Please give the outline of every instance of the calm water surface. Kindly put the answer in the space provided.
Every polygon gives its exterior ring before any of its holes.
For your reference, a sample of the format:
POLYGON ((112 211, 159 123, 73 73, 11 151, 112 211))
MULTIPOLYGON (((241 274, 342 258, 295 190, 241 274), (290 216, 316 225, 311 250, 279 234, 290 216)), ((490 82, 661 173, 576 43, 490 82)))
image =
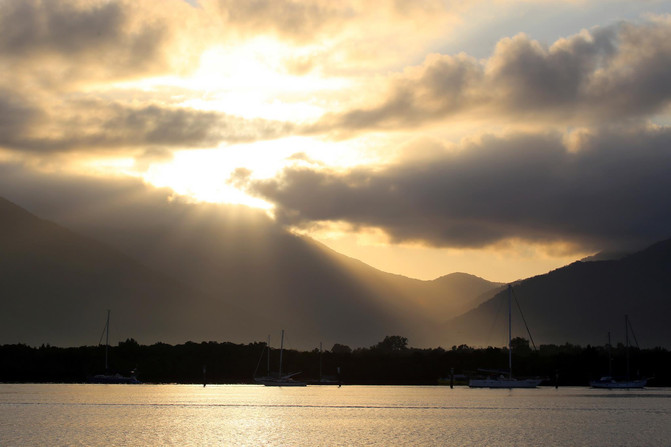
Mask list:
POLYGON ((194 386, 176 385, 0 384, 0 446, 63 445, 107 446, 111 445, 262 446, 532 446, 671 446, 671 388, 622 391, 594 390, 586 388, 542 388, 530 390, 496 390, 440 387, 316 386, 301 388, 273 388, 251 385, 194 386))

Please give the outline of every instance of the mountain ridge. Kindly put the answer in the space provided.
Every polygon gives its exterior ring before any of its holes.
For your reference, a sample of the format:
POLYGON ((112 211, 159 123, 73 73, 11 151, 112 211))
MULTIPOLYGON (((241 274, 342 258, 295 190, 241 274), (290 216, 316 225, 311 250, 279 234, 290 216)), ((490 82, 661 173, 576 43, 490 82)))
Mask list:
MULTIPOLYGON (((72 345, 85 344, 98 336, 105 311, 111 307, 119 338, 135 338, 144 343, 225 340, 239 342, 261 340, 286 328, 290 347, 310 349, 322 342, 369 347, 388 335, 404 335, 414 347, 450 346, 465 344, 477 346, 504 346, 507 342, 502 325, 494 322, 505 300, 504 286, 460 271, 426 281, 388 273, 336 252, 318 242, 285 232, 257 215, 237 215, 232 221, 229 207, 179 206, 158 217, 136 219, 130 212, 109 209, 92 219, 73 218, 64 224, 37 217, 12 203, 0 198, 0 285, 5 293, 0 297, 6 311, 0 316, 0 343, 72 345)), ((664 318, 671 310, 671 240, 665 240, 618 260, 578 261, 546 273, 514 282, 514 291, 537 343, 603 344, 607 332, 612 331, 614 340, 623 339, 622 318, 628 313, 643 346, 668 346, 671 335, 664 318)), ((520 319, 514 317, 516 335, 525 336, 520 319)))
POLYGON ((0 198, 0 243, 3 253, 0 263, 0 282, 3 293, 2 300, 5 310, 0 317, 0 339, 4 342, 45 343, 71 345, 95 338, 103 321, 106 309, 114 308, 114 324, 119 331, 141 340, 151 338, 155 341, 180 341, 167 334, 159 334, 143 323, 138 313, 151 313, 155 320, 179 330, 194 318, 193 308, 180 301, 179 297, 192 296, 192 303, 202 303, 207 297, 136 262, 126 255, 94 239, 80 235, 55 223, 37 217, 8 201, 0 198))
MULTIPOLYGON (((515 282, 513 289, 537 343, 570 343, 599 345, 604 343, 607 332, 612 332, 614 341, 624 341, 624 314, 629 315, 643 346, 668 346, 671 339, 671 332, 665 319, 671 308, 671 238, 651 245, 645 249, 616 260, 594 261, 578 261, 544 274, 515 282)), ((485 346, 492 344, 492 340, 469 329, 475 327, 480 328, 492 326, 502 304, 507 298, 506 291, 501 291, 491 299, 461 316, 455 318, 441 328, 457 345, 462 338, 475 345, 485 346)), ((514 317, 515 335, 526 337, 519 315, 514 317)), ((503 324, 498 324, 496 332, 503 335, 493 345, 506 345, 503 324)))
MULTIPOLYGON (((0 342, 27 341, 31 343, 77 344, 76 337, 99 332, 95 324, 82 325, 76 320, 98 318, 109 308, 113 308, 113 321, 125 324, 124 333, 141 341, 228 340, 259 340, 286 327, 289 337, 304 347, 318 344, 320 339, 357 346, 371 345, 387 335, 398 333, 410 335, 417 344, 431 344, 431 333, 421 333, 427 319, 412 297, 418 293, 427 295, 428 306, 445 296, 435 283, 384 273, 357 260, 345 257, 316 242, 278 231, 274 227, 249 225, 253 220, 242 218, 241 225, 220 220, 219 208, 214 207, 211 215, 199 208, 178 209, 175 215, 153 221, 143 228, 118 226, 100 230, 91 220, 74 231, 36 216, 5 200, 0 202, 0 216, 19 215, 26 223, 20 232, 10 218, 0 220, 1 243, 8 255, 3 259, 15 268, 0 271, 0 279, 15 296, 2 299, 10 304, 12 319, 33 322, 30 332, 8 321, 0 334, 0 342), (45 334, 40 339, 40 326, 48 327, 51 317, 76 331, 69 337, 55 327, 50 341, 45 334), (103 271, 95 269, 106 258, 113 260, 103 271), (60 315, 57 308, 62 305, 68 308, 69 315, 60 315), (81 301, 88 295, 96 295, 83 305, 81 301), (221 315, 221 328, 217 329, 217 315, 221 315), (34 290, 28 291, 28 284, 34 284, 34 290), (27 267, 19 272, 17 264, 27 267), (141 297, 136 290, 145 290, 141 297), (54 245, 56 250, 44 251, 54 245), (46 307, 50 312, 39 312, 46 307)), ((103 214, 97 224, 110 222, 103 214)), ((487 280, 477 280, 486 288, 487 280)))

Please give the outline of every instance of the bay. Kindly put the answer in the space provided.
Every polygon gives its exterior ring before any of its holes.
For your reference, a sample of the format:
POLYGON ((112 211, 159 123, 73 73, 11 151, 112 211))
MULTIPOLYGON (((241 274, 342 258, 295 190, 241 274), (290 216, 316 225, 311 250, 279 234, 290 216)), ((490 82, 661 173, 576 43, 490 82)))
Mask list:
POLYGON ((299 388, 276 388, 251 385, 131 385, 56 384, 0 384, 0 446, 60 445, 107 446, 177 445, 202 446, 539 446, 662 446, 671 444, 671 389, 619 390, 597 390, 586 388, 544 388, 525 390, 496 390, 433 386, 313 386, 299 388))

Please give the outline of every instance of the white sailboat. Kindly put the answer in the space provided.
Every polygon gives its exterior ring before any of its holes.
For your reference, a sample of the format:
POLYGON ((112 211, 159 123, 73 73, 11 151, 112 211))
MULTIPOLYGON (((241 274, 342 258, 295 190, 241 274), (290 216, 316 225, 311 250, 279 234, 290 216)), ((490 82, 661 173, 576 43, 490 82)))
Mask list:
POLYGON ((625 322, 626 358, 626 377, 623 379, 617 379, 612 376, 610 333, 608 335, 609 365, 609 371, 607 376, 602 377, 598 380, 590 381, 590 386, 593 388, 608 389, 630 389, 645 388, 648 379, 630 379, 629 352, 629 333, 631 326, 627 315, 625 315, 625 322))
POLYGON ((538 378, 524 379, 517 379, 512 376, 512 287, 510 284, 508 287, 508 348, 508 367, 507 376, 503 374, 481 379, 473 379, 469 380, 469 387, 474 388, 536 388, 543 380, 538 378))
MULTIPOLYGON (((282 375, 282 365, 284 333, 282 329, 281 336, 280 356, 279 363, 279 372, 275 375, 271 375, 269 371, 266 377, 259 377, 254 379, 256 382, 265 386, 281 386, 286 387, 290 386, 294 387, 299 386, 306 386, 305 382, 298 381, 292 378, 301 372, 292 373, 287 375, 282 375)), ((268 342, 267 348, 268 352, 268 363, 270 356, 270 347, 268 342)))
POLYGON ((89 383, 116 384, 138 384, 142 383, 135 377, 134 371, 130 376, 124 376, 118 373, 112 374, 109 373, 108 362, 109 340, 110 309, 108 310, 106 324, 104 331, 106 337, 105 348, 105 373, 96 375, 90 378, 89 383))

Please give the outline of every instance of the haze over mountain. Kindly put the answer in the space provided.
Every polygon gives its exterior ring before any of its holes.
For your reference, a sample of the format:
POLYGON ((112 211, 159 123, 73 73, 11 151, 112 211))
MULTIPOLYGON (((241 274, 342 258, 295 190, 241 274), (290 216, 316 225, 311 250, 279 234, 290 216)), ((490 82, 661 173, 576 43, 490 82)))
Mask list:
POLYGON ((491 280, 510 282, 557 270, 522 282, 519 299, 533 301, 527 313, 539 340, 601 342, 627 311, 635 325, 653 331, 641 340, 665 340, 657 330, 671 294, 657 264, 645 267, 635 262, 568 264, 596 253, 626 253, 669 237, 671 210, 671 2, 602 0, 421 2, 292 0, 287 2, 233 0, 115 1, 100 0, 2 1, 0 29, 0 87, 0 195, 34 214, 0 221, 4 292, 0 333, 16 341, 87 344, 108 307, 113 309, 113 324, 130 324, 117 334, 144 342, 201 339, 255 341, 286 328, 290 346, 314 346, 319 342, 367 346, 391 334, 405 335, 413 346, 489 343, 491 296, 500 285, 464 275, 441 275, 464 271, 491 280))
MULTIPOLYGON (((96 344, 105 322, 105 309, 113 310, 112 333, 114 339, 134 338, 145 341, 183 342, 187 332, 195 339, 217 337, 220 333, 217 329, 224 325, 244 332, 244 310, 231 307, 217 306, 220 313, 216 316, 202 310, 214 300, 211 296, 145 266, 126 255, 95 240, 84 237, 51 222, 40 219, 4 199, 0 199, 0 291, 3 310, 0 314, 0 343, 13 343, 72 345, 96 344), (239 319, 230 318, 235 313, 239 319)), ((240 332, 238 336, 251 335, 240 332)))
POLYGON ((339 255, 320 244, 283 232, 261 214, 240 207, 231 219, 231 207, 174 203, 166 207, 150 209, 146 200, 143 213, 131 206, 111 207, 89 213, 71 213, 67 220, 89 236, 85 237, 50 222, 39 219, 4 199, 0 203, 3 264, 1 275, 7 311, 3 313, 0 341, 75 345, 94 343, 104 321, 105 309, 111 308, 118 338, 134 337, 140 342, 204 340, 253 341, 286 327, 292 347, 312 347, 321 342, 369 346, 390 334, 410 336, 415 346, 437 344, 436 333, 425 329, 469 309, 483 300, 482 294, 499 286, 471 275, 454 274, 432 281, 421 281, 381 272, 358 261, 339 255))
MULTIPOLYGON (((667 322, 671 311, 671 238, 657 243, 641 251, 613 260, 582 261, 574 263, 546 274, 523 280, 514 285, 513 290, 536 344, 569 342, 579 344, 604 345, 607 339, 607 333, 611 332, 613 344, 625 342, 624 316, 628 315, 634 329, 636 338, 641 347, 669 346, 671 342, 671 325, 667 322)), ((507 293, 504 289, 491 299, 463 315, 452 320, 443 327, 444 343, 503 346, 507 343, 507 293)), ((513 308, 514 336, 528 337, 515 302, 513 308)))
MULTIPOLYGON (((0 244, 3 251, 0 276, 4 311, 0 317, 0 343, 73 345, 94 344, 104 323, 105 309, 113 309, 113 334, 119 339, 134 338, 143 343, 218 340, 245 342, 259 340, 287 328, 290 347, 310 348, 322 341, 368 347, 390 334, 408 336, 413 346, 506 345, 506 287, 461 272, 427 282, 381 272, 359 261, 341 255, 316 242, 284 232, 262 214, 242 207, 163 202, 139 199, 138 206, 126 204, 64 214, 62 219, 78 233, 35 216, 2 198, 0 202, 0 244)), ((516 282, 514 291, 536 343, 603 344, 610 330, 614 342, 623 341, 623 317, 628 313, 641 346, 668 345, 671 333, 665 319, 671 309, 671 239, 619 259, 577 262, 546 274, 516 282)), ((515 308, 515 335, 528 337, 515 308)))

